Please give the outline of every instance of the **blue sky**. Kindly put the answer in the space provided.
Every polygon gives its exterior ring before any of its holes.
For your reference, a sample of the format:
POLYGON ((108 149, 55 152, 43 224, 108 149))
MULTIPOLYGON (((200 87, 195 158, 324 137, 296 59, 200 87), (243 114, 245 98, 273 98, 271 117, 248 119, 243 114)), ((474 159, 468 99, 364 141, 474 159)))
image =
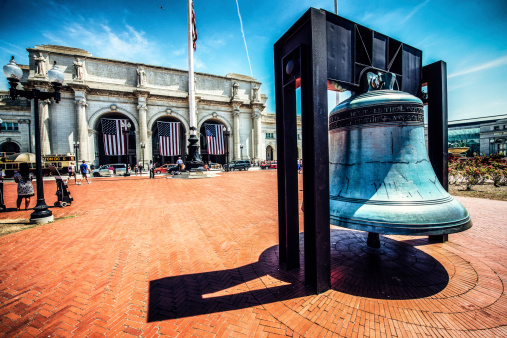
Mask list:
MULTIPOLYGON (((339 0, 339 15, 423 50, 423 65, 440 60, 446 60, 448 67, 449 120, 507 114, 507 5, 505 0, 483 1, 460 0, 393 1, 339 0)), ((186 0, 118 0, 100 1, 0 0, 0 57, 3 66, 13 54, 19 63, 28 64, 26 48, 44 44, 54 44, 85 49, 95 56, 183 69, 187 69, 186 12, 186 0)), ((253 76, 263 83, 260 91, 268 96, 267 110, 274 113, 273 43, 310 7, 334 11, 334 0, 258 0, 254 1, 238 0, 253 76)), ((194 0, 199 35, 195 56, 195 71, 221 75, 236 73, 251 75, 244 44, 235 0, 194 0)), ((0 80, 0 90, 7 90, 7 80, 0 80)))

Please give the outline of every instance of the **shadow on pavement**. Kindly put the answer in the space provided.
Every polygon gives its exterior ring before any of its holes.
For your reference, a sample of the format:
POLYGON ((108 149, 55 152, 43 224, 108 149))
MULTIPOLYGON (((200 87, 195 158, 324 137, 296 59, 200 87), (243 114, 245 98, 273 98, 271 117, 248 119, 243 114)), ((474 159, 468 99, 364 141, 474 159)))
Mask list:
MULTIPOLYGON (((303 255, 301 258, 301 269, 293 271, 280 270, 278 262, 278 246, 271 246, 260 255, 258 262, 232 269, 162 278, 149 283, 149 299, 148 322, 158 321, 240 309, 307 296, 314 295, 314 291, 304 285, 303 255)), ((443 266, 431 256, 406 243, 383 237, 381 249, 372 249, 366 246, 366 233, 354 231, 331 229, 331 281, 333 290, 355 296, 378 299, 413 299, 431 296, 443 290, 449 282, 449 275, 443 266)), ((303 248, 303 233, 300 233, 300 248, 303 248)))

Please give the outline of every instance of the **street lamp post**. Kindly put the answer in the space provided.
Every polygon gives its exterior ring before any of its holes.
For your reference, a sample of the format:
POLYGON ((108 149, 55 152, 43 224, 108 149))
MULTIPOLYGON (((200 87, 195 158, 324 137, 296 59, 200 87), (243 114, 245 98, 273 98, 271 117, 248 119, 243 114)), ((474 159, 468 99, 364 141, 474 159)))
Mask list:
POLYGON ((224 166, 226 171, 229 171, 229 141, 230 131, 229 131, 224 128, 225 146, 225 147, 226 165, 224 166))
POLYGON ((76 161, 76 168, 78 168, 79 167, 78 154, 79 149, 80 145, 79 141, 73 143, 74 150, 76 161))
POLYGON ((240 158, 242 161, 243 158, 243 154, 242 156, 243 152, 243 144, 240 144, 240 158))
POLYGON ((18 123, 23 124, 28 124, 29 136, 28 140, 29 142, 29 153, 33 152, 32 151, 32 147, 31 138, 32 140, 31 133, 31 120, 29 119, 20 119, 19 118, 18 123))
POLYGON ((60 89, 64 81, 64 74, 58 68, 55 61, 53 67, 47 73, 49 79, 54 89, 54 93, 42 92, 38 89, 26 90, 17 90, 17 86, 23 74, 22 70, 18 67, 13 56, 10 62, 2 68, 10 84, 10 97, 14 100, 19 96, 29 99, 33 99, 34 108, 35 130, 36 166, 37 203, 30 217, 30 222, 42 224, 50 222, 54 219, 52 214, 45 202, 43 187, 42 164, 40 133, 41 135, 39 115, 39 100, 45 100, 53 98, 57 104, 61 100, 60 89))
POLYGON ((141 174, 141 176, 144 168, 145 163, 144 160, 144 152, 146 145, 145 143, 140 143, 140 146, 142 150, 142 162, 141 171, 140 169, 141 174))
MULTIPOLYGON (((124 176, 130 176, 129 169, 130 162, 129 157, 129 151, 127 148, 127 157, 126 170, 126 174, 125 172, 124 176)), ((128 140, 130 133, 130 129, 132 125, 131 125, 130 121, 128 121, 126 127, 127 130, 124 130, 123 133, 126 134, 127 139, 127 143, 128 145, 128 140)))

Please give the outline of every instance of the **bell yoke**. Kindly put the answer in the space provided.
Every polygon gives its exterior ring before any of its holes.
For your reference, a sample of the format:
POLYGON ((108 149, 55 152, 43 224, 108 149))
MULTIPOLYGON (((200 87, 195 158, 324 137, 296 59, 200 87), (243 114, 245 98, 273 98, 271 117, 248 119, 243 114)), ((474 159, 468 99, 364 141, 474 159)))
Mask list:
POLYGON ((430 241, 446 242, 449 234, 466 230, 472 226, 469 214, 462 205, 447 193, 448 175, 447 152, 447 66, 443 60, 423 66, 421 50, 350 20, 324 10, 310 8, 275 43, 274 49, 278 176, 279 261, 282 268, 298 269, 304 256, 305 283, 313 287, 317 293, 331 289, 331 251, 330 224, 368 232, 368 246, 380 248, 380 234, 415 235, 428 235, 430 241), (301 140, 305 163, 303 176, 304 220, 304 255, 300 243, 298 175, 296 170, 297 152, 296 132, 298 108, 296 91, 299 87, 302 139, 301 140), (339 92, 348 91, 357 94, 339 105, 328 115, 328 90, 339 92), (427 105, 427 120, 424 119, 423 104, 427 105), (425 121, 428 127, 427 147, 425 137, 425 121))

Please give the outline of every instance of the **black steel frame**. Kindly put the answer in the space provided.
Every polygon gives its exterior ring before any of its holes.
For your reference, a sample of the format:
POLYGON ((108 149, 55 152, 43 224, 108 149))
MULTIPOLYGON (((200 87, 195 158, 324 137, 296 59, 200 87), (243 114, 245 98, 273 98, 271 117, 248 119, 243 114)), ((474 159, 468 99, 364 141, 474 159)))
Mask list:
POLYGON ((301 85, 301 109, 302 141, 304 164, 303 181, 304 219, 304 254, 305 282, 319 294, 331 288, 330 268, 329 169, 328 120, 327 92, 328 88, 358 92, 363 90, 362 74, 368 71, 394 72, 398 79, 398 89, 421 97, 422 78, 428 85, 428 107, 429 114, 428 125, 429 151, 433 166, 442 185, 447 189, 447 108, 445 63, 441 61, 422 68, 422 51, 329 12, 310 8, 274 45, 277 151, 278 169, 277 173, 278 183, 279 253, 280 265, 286 269, 300 268, 298 200, 296 90, 301 85))

